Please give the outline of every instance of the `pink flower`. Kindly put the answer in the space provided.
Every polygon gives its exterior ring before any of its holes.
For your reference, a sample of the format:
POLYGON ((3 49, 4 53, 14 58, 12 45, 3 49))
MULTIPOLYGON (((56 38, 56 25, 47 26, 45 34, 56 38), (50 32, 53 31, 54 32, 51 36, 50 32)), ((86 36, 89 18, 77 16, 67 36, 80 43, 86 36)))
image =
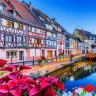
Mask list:
POLYGON ((31 69, 31 67, 23 65, 22 65, 18 68, 21 68, 19 69, 20 71, 26 69, 31 69))
POLYGON ((10 72, 14 71, 15 67, 16 66, 11 65, 9 66, 8 66, 4 68, 0 69, 3 71, 12 71, 10 72))

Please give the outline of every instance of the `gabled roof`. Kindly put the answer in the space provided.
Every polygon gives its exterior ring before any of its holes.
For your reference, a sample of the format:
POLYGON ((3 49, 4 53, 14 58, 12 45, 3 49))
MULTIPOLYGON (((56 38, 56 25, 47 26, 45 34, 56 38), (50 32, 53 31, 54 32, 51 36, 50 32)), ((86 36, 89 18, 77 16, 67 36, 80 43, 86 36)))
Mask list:
POLYGON ((28 22, 37 27, 43 28, 37 20, 32 16, 28 10, 24 5, 24 4, 20 2, 17 0, 10 0, 11 3, 14 7, 21 17, 23 19, 28 22))
POLYGON ((18 14, 19 15, 15 17, 18 18, 30 25, 35 26, 33 27, 43 28, 44 29, 42 25, 41 27, 41 24, 33 17, 35 16, 32 16, 25 6, 23 5, 25 4, 23 4, 17 0, 2 0, 2 3, 6 5, 5 11, 10 14, 13 15, 12 11, 13 13, 13 9, 14 11, 15 9, 18 14))
POLYGON ((5 9, 5 11, 11 14, 9 11, 9 10, 13 10, 11 6, 7 1, 8 0, 2 0, 1 2, 6 6, 5 9))
POLYGON ((88 37, 85 31, 86 30, 80 29, 75 29, 75 31, 77 31, 82 35, 84 39, 88 39, 88 37))
POLYGON ((40 16, 44 18, 44 22, 46 22, 48 24, 52 24, 51 19, 45 14, 39 10, 34 8, 34 6, 32 9, 38 17, 39 16, 40 16))
MULTIPOLYGON (((44 27, 44 23, 51 25, 54 24, 57 26, 58 26, 64 31, 62 32, 66 32, 66 30, 58 23, 54 20, 54 21, 48 16, 44 13, 41 11, 37 9, 32 6, 31 5, 32 9, 31 11, 30 9, 30 5, 24 1, 23 0, 23 4, 26 6, 30 13, 32 13, 32 14, 44 27), (40 15, 44 20, 45 21, 40 20, 40 15)), ((55 29, 55 31, 56 31, 56 30, 55 29)))

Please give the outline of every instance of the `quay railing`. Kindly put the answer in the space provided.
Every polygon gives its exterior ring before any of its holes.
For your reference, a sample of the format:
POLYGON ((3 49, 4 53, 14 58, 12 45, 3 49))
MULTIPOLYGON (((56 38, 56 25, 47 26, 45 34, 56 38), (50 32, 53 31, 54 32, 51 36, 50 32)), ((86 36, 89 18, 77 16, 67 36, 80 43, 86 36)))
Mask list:
MULTIPOLYGON (((70 55, 65 55, 61 57, 59 56, 54 57, 50 58, 46 58, 46 63, 48 64, 53 63, 57 63, 62 62, 71 61, 71 63, 73 59, 73 62, 76 58, 81 58, 83 56, 75 55, 71 60, 70 55), (78 57, 78 56, 79 56, 80 57, 78 57)), ((23 61, 17 62, 13 62, 13 58, 11 58, 10 62, 11 60, 11 62, 7 64, 11 64, 22 65, 26 65, 33 66, 38 65, 38 60, 35 59, 33 55, 33 57, 32 60, 24 60, 24 56, 22 60, 23 61)))

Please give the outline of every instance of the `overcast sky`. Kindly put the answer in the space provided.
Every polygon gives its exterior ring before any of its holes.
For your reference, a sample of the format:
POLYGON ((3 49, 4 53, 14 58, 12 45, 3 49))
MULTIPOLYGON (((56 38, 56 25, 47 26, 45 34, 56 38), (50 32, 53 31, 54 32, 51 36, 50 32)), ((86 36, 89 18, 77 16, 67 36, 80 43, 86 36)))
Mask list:
MULTIPOLYGON (((75 28, 82 28, 86 30, 91 31, 91 32, 96 34, 96 0, 25 0, 23 1, 30 2, 28 1, 32 2, 32 6, 33 6, 38 9, 42 11, 48 15, 48 16, 52 18, 55 17, 58 22, 68 31, 71 33, 72 33, 75 28)), ((23 0, 19 0, 21 1, 23 0)))

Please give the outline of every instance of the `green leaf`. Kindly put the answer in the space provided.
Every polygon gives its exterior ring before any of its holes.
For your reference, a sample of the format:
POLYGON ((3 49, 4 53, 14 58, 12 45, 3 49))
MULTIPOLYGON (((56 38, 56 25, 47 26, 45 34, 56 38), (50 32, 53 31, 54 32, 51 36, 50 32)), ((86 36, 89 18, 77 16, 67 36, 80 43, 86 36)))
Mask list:
POLYGON ((0 75, 2 75, 4 73, 0 71, 0 75))
POLYGON ((58 96, 62 96, 61 95, 59 91, 57 92, 58 96))

